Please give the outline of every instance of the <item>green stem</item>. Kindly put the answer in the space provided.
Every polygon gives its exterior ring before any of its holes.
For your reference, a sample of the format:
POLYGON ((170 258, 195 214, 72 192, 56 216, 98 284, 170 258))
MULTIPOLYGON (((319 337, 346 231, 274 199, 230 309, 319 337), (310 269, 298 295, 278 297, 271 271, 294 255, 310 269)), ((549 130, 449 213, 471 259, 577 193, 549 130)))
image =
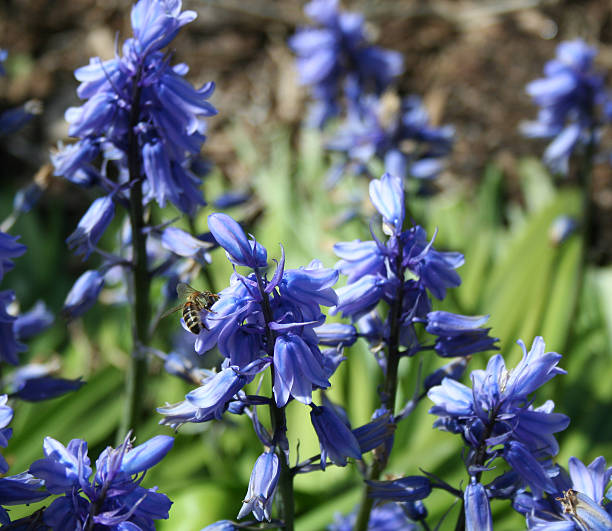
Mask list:
POLYGON ((582 215, 581 224, 582 242, 583 246, 578 280, 579 284, 576 296, 576 304, 574 310, 574 314, 576 313, 578 302, 580 295, 584 273, 588 260, 588 256, 590 245, 593 240, 594 219, 594 209, 591 204, 592 178, 593 160, 595 153, 595 131, 591 130, 589 141, 586 147, 581 166, 578 172, 578 178, 582 191, 582 215))
MULTIPOLYGON (((584 283, 589 251, 594 238, 593 232, 594 224, 594 209, 591 203, 593 158, 594 158, 596 145, 595 140, 595 129, 593 128, 590 133, 590 137, 577 172, 577 176, 582 195, 582 209, 580 222, 580 231, 582 248, 576 276, 576 282, 570 322, 575 322, 579 309, 584 283)), ((575 335, 575 327, 570 327, 566 342, 566 348, 572 345, 575 335)), ((556 384, 562 388, 564 384, 561 381, 556 384)))
MULTIPOLYGON (((284 531, 294 531, 294 497, 293 474, 284 449, 288 447, 285 407, 277 407, 273 397, 270 402, 270 413, 271 425, 274 436, 275 450, 280 462, 280 474, 277 489, 277 498, 280 516, 284 524, 284 531)), ((265 287, 259 270, 255 269, 255 274, 262 299, 262 309, 266 325, 268 345, 268 354, 272 357, 275 341, 275 334, 269 326, 273 319, 272 312, 268 295, 264 292, 265 287)), ((272 386, 274 386, 274 374, 272 370, 272 386)))
POLYGON ((125 382, 125 396, 124 411, 118 437, 122 441, 131 428, 136 436, 138 432, 138 424, 142 421, 144 385, 147 371, 147 360, 144 351, 149 339, 148 328, 151 314, 150 301, 150 277, 148 269, 146 249, 146 234, 142 231, 145 226, 139 146, 135 128, 138 123, 139 112, 140 89, 137 74, 134 84, 128 141, 128 167, 130 179, 130 215, 133 258, 131 289, 133 302, 132 321, 132 333, 133 345, 125 382))
POLYGON ((283 530, 287 531, 293 531, 294 527, 294 496, 293 475, 288 461, 287 456, 282 447, 287 443, 286 430, 287 432, 286 422, 285 407, 277 408, 273 398, 270 405, 270 417, 275 439, 280 439, 284 442, 276 445, 276 452, 280 462, 280 474, 277 489, 279 513, 284 524, 283 530))
MULTIPOLYGON (((498 414, 498 407, 490 413, 489 418, 490 420, 480 440, 480 444, 475 453, 471 464, 480 468, 485 463, 487 456, 487 445, 486 441, 491 437, 495 426, 495 422, 494 420, 498 414)), ((464 531, 466 526, 465 511, 465 501, 462 497, 462 503, 455 527, 455 531, 464 531)), ((482 471, 475 474, 476 481, 480 482, 482 475, 482 471)), ((472 479, 468 478, 468 483, 472 479)))
MULTIPOLYGON (((400 357, 399 346, 400 326, 403 298, 403 290, 400 288, 398 297, 392 301, 389 315, 390 329, 387 360, 387 366, 383 386, 382 397, 384 407, 394 415, 398 381, 398 370, 400 357)), ((364 484, 359 510, 354 531, 367 531, 371 512, 373 507, 374 499, 368 496, 368 485, 364 484)), ((388 457, 385 452, 378 455, 374 452, 374 460, 370 466, 366 476, 368 480, 378 480, 387 465, 388 457)), ((401 271, 402 254, 395 259, 395 271, 401 271)), ((403 276, 398 276, 402 282, 403 276)))

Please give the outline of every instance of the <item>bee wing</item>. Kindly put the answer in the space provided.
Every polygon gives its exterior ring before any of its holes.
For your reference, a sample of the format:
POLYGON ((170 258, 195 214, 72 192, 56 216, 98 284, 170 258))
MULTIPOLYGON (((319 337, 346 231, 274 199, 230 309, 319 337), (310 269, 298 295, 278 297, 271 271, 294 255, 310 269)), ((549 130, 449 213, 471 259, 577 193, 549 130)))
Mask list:
POLYGON ((178 282, 176 290, 179 297, 180 298, 186 298, 191 294, 196 294, 200 293, 199 291, 190 286, 190 285, 183 282, 178 282))
POLYGON ((182 309, 184 305, 182 304, 180 305, 175 307, 168 310, 161 315, 160 319, 162 319, 174 313, 180 309, 182 309))

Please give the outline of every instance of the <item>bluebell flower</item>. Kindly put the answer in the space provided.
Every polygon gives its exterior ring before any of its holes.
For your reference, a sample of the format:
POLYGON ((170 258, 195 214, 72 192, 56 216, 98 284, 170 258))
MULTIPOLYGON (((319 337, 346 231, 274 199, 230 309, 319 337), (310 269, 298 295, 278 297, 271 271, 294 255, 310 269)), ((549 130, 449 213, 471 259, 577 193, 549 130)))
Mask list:
MULTIPOLYGON (((182 425, 186 423, 197 423, 206 422, 214 418, 214 413, 209 413, 208 415, 204 416, 199 413, 199 408, 186 400, 175 404, 157 408, 157 412, 165 416, 160 422, 160 424, 167 425, 176 430, 182 425)), ((228 404, 224 404, 224 407, 228 407, 228 404)))
POLYGON ((228 209, 233 207, 242 205, 250 200, 253 196, 252 192, 231 190, 217 197, 211 204, 216 209, 228 209))
POLYGON ((68 237, 66 241, 70 250, 74 249, 77 255, 84 255, 83 259, 87 259, 96 246, 101 237, 113 218, 115 210, 113 199, 109 196, 104 196, 95 200, 81 219, 75 231, 68 237))
POLYGON ((408 476, 402 478, 386 481, 365 480, 368 485, 368 496, 373 498, 385 500, 398 501, 412 501, 425 499, 431 492, 432 488, 430 480, 426 477, 422 476, 408 476))
POLYGON ((278 456, 274 452, 268 451, 259 456, 254 466, 250 479, 247 493, 240 511, 237 518, 244 518, 248 513, 252 512, 255 518, 261 523, 264 519, 270 521, 272 504, 280 473, 280 464, 278 456))
POLYGON ((379 447, 384 444, 387 448, 384 451, 390 451, 392 447, 394 433, 396 428, 396 425, 389 411, 384 409, 376 411, 372 421, 358 428, 355 428, 352 432, 358 442, 361 452, 365 453, 379 447))
POLYGON ((201 531, 237 531, 240 529, 232 521, 226 520, 221 520, 211 524, 200 530, 201 531))
POLYGON ((248 240, 244 232, 238 223, 229 216, 225 214, 215 213, 208 216, 208 225, 210 230, 218 244, 225 250, 229 260, 236 265, 258 268, 267 266, 267 253, 266 249, 254 240, 248 240))
POLYGON ((385 286, 389 283, 387 279, 383 277, 372 275, 364 275, 360 279, 337 290, 338 298, 338 304, 329 312, 333 315, 341 311, 344 316, 351 316, 356 319, 369 312, 383 299, 385 286))
POLYGON ((467 367, 468 358, 457 358, 452 360, 433 372, 424 379, 423 384, 424 390, 426 391, 435 386, 440 385, 445 378, 449 378, 458 381, 463 375, 467 367))
POLYGON ((18 341, 22 341, 26 340, 42 332, 51 326, 55 318, 43 301, 38 301, 33 308, 28 311, 17 316, 13 324, 14 333, 18 341))
POLYGON ((91 164, 99 154, 101 149, 97 142, 91 138, 85 138, 81 140, 66 146, 60 143, 55 151, 50 154, 51 161, 54 167, 54 175, 62 176, 75 184, 85 187, 91 187, 99 180, 91 164))
POLYGON ((17 397, 25 401, 36 402, 58 397, 70 392, 80 389, 85 383, 80 378, 74 379, 70 379, 47 376, 34 376, 30 374, 26 374, 24 369, 31 370, 31 366, 27 366, 19 369, 12 376, 14 390, 12 394, 17 397))
POLYGON ((405 212, 403 185, 402 180, 395 177, 388 173, 385 173, 380 180, 372 180, 369 185, 369 195, 372 203, 383 219, 383 229, 387 235, 396 235, 400 233, 403 227, 405 212))
POLYGON ((384 275, 386 271, 385 264, 385 253, 383 248, 374 241, 367 241, 355 240, 351 242, 341 242, 334 244, 334 251, 341 260, 337 262, 336 267, 341 273, 347 276, 347 282, 350 284, 357 281, 366 275, 384 275))
POLYGON ((306 305, 314 305, 331 306, 337 303, 338 299, 337 295, 332 286, 336 284, 338 277, 337 271, 328 268, 324 268, 320 262, 315 260, 309 266, 296 269, 285 270, 278 284, 280 293, 295 302, 306 305))
POLYGON ((165 248, 179 256, 191 258, 202 264, 211 263, 211 259, 208 252, 214 245, 194 237, 182 230, 174 227, 168 227, 162 232, 161 239, 161 243, 165 248))
POLYGON ((11 270, 14 266, 12 259, 20 256, 24 254, 27 247, 17 242, 19 238, 18 236, 14 237, 0 231, 0 281, 1 281, 5 273, 11 270))
POLYGON ((428 513, 427 509, 423 501, 419 500, 413 501, 408 501, 401 504, 405 512, 412 520, 417 521, 423 521, 427 518, 428 513))
POLYGON ((8 290, 6 291, 0 291, 0 360, 13 365, 18 365, 19 362, 18 353, 26 350, 26 346, 18 341, 14 328, 16 317, 8 313, 8 307, 15 299, 15 295, 13 291, 8 290))
POLYGON ((473 478, 465 489, 464 496, 465 518, 465 527, 467 531, 493 531, 493 524, 490 506, 486 491, 483 485, 473 478))
POLYGON ((417 226, 407 232, 404 255, 402 263, 411 271, 419 276, 420 283, 431 292, 433 296, 440 300, 445 299, 446 289, 459 286, 461 282, 460 276, 455 270, 465 262, 462 254, 457 252, 441 252, 433 249, 433 241, 427 242, 425 230, 417 226))
POLYGON ((343 354, 343 350, 341 346, 339 346, 334 348, 321 350, 321 352, 323 359, 323 368, 328 379, 334 374, 342 362, 347 359, 343 354))
POLYGON ((359 103, 350 109, 347 117, 326 145, 327 149, 344 154, 344 159, 334 171, 344 172, 349 166, 357 173, 367 173, 367 166, 374 157, 384 163, 385 171, 399 178, 431 179, 437 176, 444 167, 444 160, 450 154, 453 144, 454 130, 451 126, 433 127, 430 123, 429 116, 420 99, 414 95, 394 104, 388 104, 390 97, 380 100, 373 97, 362 98, 359 103))
POLYGON ((75 71, 75 76, 81 83, 77 91, 80 98, 86 100, 83 106, 66 110, 66 119, 70 123, 69 134, 80 139, 77 143, 54 156, 55 173, 78 183, 90 184, 80 172, 90 167, 99 153, 120 166, 120 172, 126 169, 131 134, 135 132, 140 150, 140 171, 145 180, 145 201, 155 199, 162 208, 169 201, 186 214, 193 214, 196 208, 204 203, 199 180, 191 170, 191 162, 199 156, 200 147, 205 138, 205 127, 203 119, 216 114, 216 109, 207 101, 215 87, 211 82, 196 90, 183 78, 189 69, 183 64, 171 66, 167 57, 161 49, 170 43, 181 27, 195 18, 194 11, 181 12, 181 0, 140 0, 132 7, 132 22, 134 37, 124 41, 121 54, 108 61, 92 58, 89 64, 75 71))
POLYGON ((579 226, 577 220, 567 215, 558 215, 552 222, 549 229, 549 240, 554 246, 558 246, 564 243, 571 235, 575 233, 579 226))
POLYGON ((359 442, 348 426, 338 416, 331 407, 324 406, 312 406, 310 415, 312 424, 318 436, 321 452, 320 466, 323 471, 325 469, 328 456, 330 461, 338 466, 346 466, 347 462, 347 458, 361 459, 361 451, 359 442))
POLYGON ((80 316, 90 309, 96 301, 101 290, 104 284, 104 278, 97 270, 89 270, 82 274, 77 280, 69 292, 64 303, 62 310, 63 315, 70 320, 80 316))
POLYGON ((355 343, 357 339, 357 331, 353 325, 341 323, 326 323, 315 329, 316 334, 320 344, 330 346, 339 346, 348 347, 355 343))
POLYGON ((322 357, 317 349, 305 342, 300 335, 293 333, 288 333, 280 336, 276 339, 274 349, 274 369, 275 373, 274 384, 274 393, 277 406, 282 408, 288 401, 290 396, 305 404, 311 404, 313 386, 326 389, 330 385, 324 367, 322 357))
POLYGON ((499 348, 494 344, 499 340, 488 335, 490 328, 480 328, 487 320, 489 316, 465 316, 442 311, 436 311, 427 313, 427 320, 426 331, 437 336, 434 347, 437 354, 442 357, 453 357, 464 356, 499 348))
POLYGON ((596 107, 606 104, 607 100, 603 77, 594 70, 593 61, 597 53, 596 49, 587 45, 583 40, 578 40, 561 42, 557 48, 557 57, 547 63, 544 68, 545 77, 531 82, 527 86, 527 92, 540 108, 537 121, 524 124, 522 129, 527 136, 539 138, 555 138, 544 153, 544 161, 554 171, 565 174, 568 170, 569 157, 574 151, 577 145, 595 142, 595 130, 599 125, 596 107))
POLYGON ((358 318, 356 321, 360 336, 367 340, 372 351, 379 351, 383 343, 384 339, 388 331, 388 323, 384 323, 378 311, 376 309, 358 318))
POLYGON ((223 412, 227 404, 237 392, 249 382, 249 377, 240 373, 238 367, 229 367, 224 369, 212 378, 203 386, 186 394, 187 401, 198 409, 198 416, 206 417, 212 414, 214 418, 220 419, 223 412))
POLYGON ((312 112, 310 122, 317 127, 322 127, 328 119, 339 112, 341 92, 354 101, 361 93, 372 92, 379 94, 384 91, 395 77, 401 73, 403 68, 401 55, 396 52, 369 45, 365 34, 363 17, 355 13, 345 13, 338 11, 338 0, 314 0, 305 6, 305 13, 323 27, 299 29, 289 40, 289 45, 297 56, 297 67, 301 83, 310 87, 317 104, 312 112))
POLYGON ((30 212, 34 206, 38 203, 42 196, 45 188, 47 187, 47 183, 43 180, 39 181, 35 180, 35 181, 19 189, 15 194, 13 201, 13 212, 20 214, 30 212))
POLYGON ((4 63, 6 60, 8 56, 8 50, 4 49, 0 49, 0 76, 2 76, 6 75, 6 73, 4 67, 4 63))
POLYGON ((164 48, 174 39, 179 29, 196 18, 197 14, 193 11, 187 11, 181 12, 181 1, 142 0, 133 6, 131 17, 131 21, 139 53, 144 54, 164 48))
POLYGON ((236 366, 227 366, 218 373, 211 373, 202 380, 202 386, 197 388, 186 395, 186 400, 176 404, 158 408, 157 411, 165 417, 159 422, 175 428, 187 422, 196 423, 206 422, 213 419, 220 419, 233 400, 240 400, 236 396, 243 387, 252 380, 255 375, 269 366, 270 360, 258 359, 241 369, 236 366))
POLYGON ((156 492, 156 488, 146 489, 140 486, 140 475, 163 459, 172 446, 174 438, 162 435, 153 438, 134 448, 128 438, 116 450, 108 446, 96 461, 96 471, 93 477, 85 441, 74 439, 66 447, 49 437, 45 438, 43 446, 45 457, 33 463, 29 471, 34 477, 44 480, 47 490, 54 494, 60 494, 45 511, 44 518, 46 524, 56 529, 83 529, 91 517, 96 525, 107 527, 124 527, 136 530, 153 530, 155 520, 168 518, 171 501, 163 494, 156 492))
POLYGON ((5 111, 0 114, 0 136, 5 136, 10 135, 20 130, 36 116, 42 114, 42 103, 37 100, 30 100, 25 103, 17 107, 12 108, 5 111))
POLYGON ((511 466, 513 471, 528 485, 535 494, 539 497, 545 492, 552 490, 554 487, 545 463, 540 462, 535 456, 534 451, 529 449, 526 445, 519 441, 511 440, 504 445, 503 456, 507 463, 511 466))
MULTIPOLYGON (((13 417, 13 410, 7 403, 8 399, 7 395, 0 395, 0 447, 4 448, 8 445, 8 441, 12 434, 12 429, 7 427, 13 417)), ((0 455, 0 473, 5 474, 8 470, 8 464, 2 455, 0 455)))
MULTIPOLYGON (((44 482, 25 472, 13 476, 9 476, 0 478, 0 511, 3 510, 1 506, 34 503, 46 498, 51 494, 44 489, 44 482)), ((8 522, 2 522, 4 525, 8 522)))

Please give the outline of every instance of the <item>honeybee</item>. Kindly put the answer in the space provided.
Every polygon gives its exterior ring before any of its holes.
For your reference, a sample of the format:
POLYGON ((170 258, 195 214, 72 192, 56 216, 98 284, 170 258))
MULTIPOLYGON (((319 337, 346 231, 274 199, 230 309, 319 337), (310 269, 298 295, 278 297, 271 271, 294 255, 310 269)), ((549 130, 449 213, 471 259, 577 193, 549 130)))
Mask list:
POLYGON ((182 316, 186 326, 189 331, 197 335, 203 329, 208 329, 201 317, 201 312, 204 311, 211 313, 215 313, 210 309, 216 301, 219 300, 219 295, 208 291, 199 291, 185 283, 179 282, 177 286, 177 293, 179 297, 185 299, 184 303, 176 307, 169 310, 163 314, 162 318, 182 309, 182 316))

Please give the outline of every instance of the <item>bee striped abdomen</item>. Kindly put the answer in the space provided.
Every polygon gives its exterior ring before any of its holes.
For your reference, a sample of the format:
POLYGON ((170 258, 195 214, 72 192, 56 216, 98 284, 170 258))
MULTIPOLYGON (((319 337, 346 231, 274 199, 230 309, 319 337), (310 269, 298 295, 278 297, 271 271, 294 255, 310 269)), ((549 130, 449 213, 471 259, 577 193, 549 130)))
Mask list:
POLYGON ((197 300, 189 300, 184 304, 182 314, 185 324, 189 331, 197 335, 206 326, 202 323, 201 312, 203 308, 202 304, 197 300))

